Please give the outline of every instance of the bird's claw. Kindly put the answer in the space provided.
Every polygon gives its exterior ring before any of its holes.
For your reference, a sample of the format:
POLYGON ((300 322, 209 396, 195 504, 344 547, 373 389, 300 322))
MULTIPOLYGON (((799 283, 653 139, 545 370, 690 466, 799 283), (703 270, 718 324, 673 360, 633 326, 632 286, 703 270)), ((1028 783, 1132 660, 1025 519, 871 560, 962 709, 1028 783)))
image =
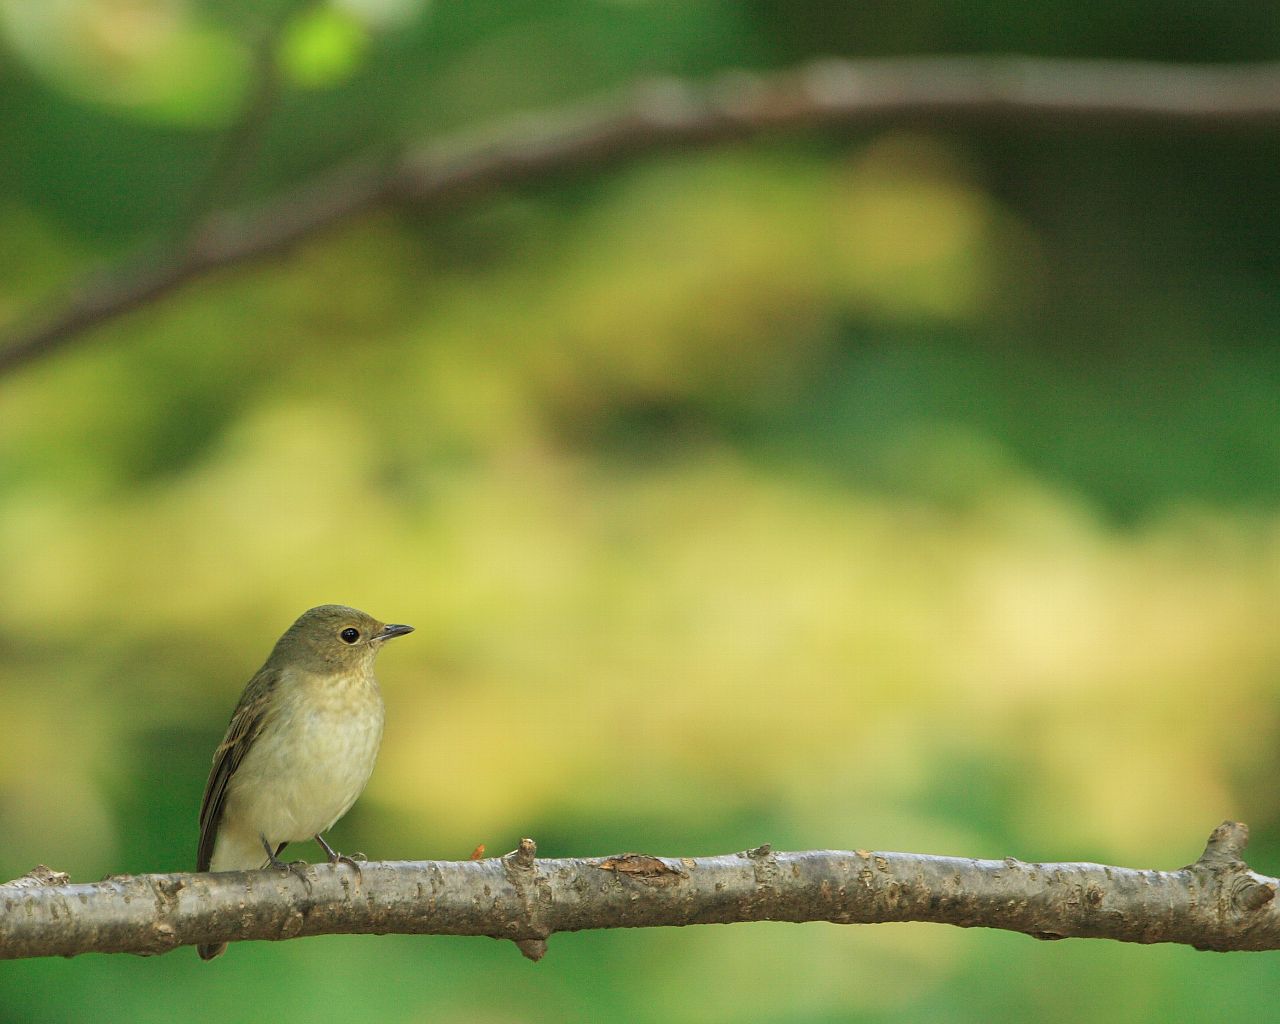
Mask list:
POLYGON ((311 880, 308 873, 311 865, 308 861, 300 860, 286 863, 274 857, 270 865, 284 875, 291 875, 297 878, 310 890, 311 886, 311 880))
POLYGON ((356 873, 358 880, 362 879, 362 873, 359 861, 367 861, 365 855, 361 853, 350 856, 338 853, 325 841, 322 835, 317 834, 314 838, 322 848, 330 864, 336 866, 340 864, 345 864, 351 867, 356 873))
MULTIPOLYGON (((346 864, 354 870, 358 878, 362 880, 362 874, 361 863, 354 857, 342 854, 337 854, 328 862, 336 867, 338 864, 346 864)), ((361 859, 364 859, 361 854, 361 859)))

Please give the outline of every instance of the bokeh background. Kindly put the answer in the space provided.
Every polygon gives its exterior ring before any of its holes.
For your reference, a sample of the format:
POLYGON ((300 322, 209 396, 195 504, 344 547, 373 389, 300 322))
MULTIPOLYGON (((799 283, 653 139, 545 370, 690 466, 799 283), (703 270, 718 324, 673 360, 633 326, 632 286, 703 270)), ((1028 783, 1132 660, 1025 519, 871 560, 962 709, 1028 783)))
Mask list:
MULTIPOLYGON (((368 793, 332 835, 338 848, 390 859, 465 858, 480 842, 497 855, 531 834, 545 855, 714 854, 752 846, 864 848, 1173 868, 1192 860, 1224 817, 1251 823, 1253 866, 1280 874, 1277 701, 1280 684, 1280 148, 1274 132, 987 124, 895 124, 638 159, 609 171, 540 182, 428 216, 409 207, 377 211, 268 263, 220 273, 0 379, 0 875, 9 879, 44 861, 84 881, 112 873, 190 869, 208 761, 241 686, 298 611, 337 600, 419 628, 380 658, 390 725, 368 793)), ((966 52, 1234 61, 1278 56, 1275 5, 919 3, 644 0, 217 2, 170 0, 1 0, 0 12, 0 318, 9 323, 89 269, 181 226, 252 83, 256 41, 275 23, 281 83, 256 154, 220 201, 266 199, 345 159, 588 96, 650 74, 786 67, 813 56, 966 52)), ((0 972, 0 1020, 330 1020, 431 1021, 1185 1021, 1268 1018, 1280 976, 1276 954, 1218 955, 935 927, 764 925, 558 935, 539 966, 489 939, 357 937, 239 945, 211 966, 192 953, 6 964, 0 972)))

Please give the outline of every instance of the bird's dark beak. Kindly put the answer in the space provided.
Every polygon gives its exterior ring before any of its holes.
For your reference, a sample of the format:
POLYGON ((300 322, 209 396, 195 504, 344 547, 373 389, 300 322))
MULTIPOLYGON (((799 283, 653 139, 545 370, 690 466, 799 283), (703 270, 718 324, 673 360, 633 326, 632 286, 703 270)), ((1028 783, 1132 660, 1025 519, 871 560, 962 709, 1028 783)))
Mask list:
POLYGON ((380 640, 385 640, 404 635, 415 631, 413 626, 402 624, 388 624, 376 635, 375 639, 380 640))

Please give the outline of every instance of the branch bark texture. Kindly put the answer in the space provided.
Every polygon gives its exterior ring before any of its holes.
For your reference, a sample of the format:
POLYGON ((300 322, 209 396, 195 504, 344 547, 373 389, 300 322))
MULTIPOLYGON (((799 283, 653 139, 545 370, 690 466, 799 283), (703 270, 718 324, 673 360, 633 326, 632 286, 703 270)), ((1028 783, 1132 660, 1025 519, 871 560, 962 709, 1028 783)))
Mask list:
POLYGON ((457 862, 370 862, 357 872, 346 866, 317 865, 302 873, 273 871, 125 876, 77 885, 45 867, 0 888, 0 959, 101 952, 163 953, 181 945, 343 933, 480 935, 512 940, 529 959, 540 960, 553 933, 602 928, 672 926, 759 921, 862 923, 917 921, 1012 930, 1045 939, 1081 937, 1144 943, 1173 942, 1215 951, 1280 949, 1280 912, 1274 899, 1278 880, 1257 875, 1240 859, 1248 829, 1229 821, 1215 830, 1203 855, 1187 868, 1165 872, 1080 863, 1041 864, 867 851, 774 852, 767 846, 731 855, 701 858, 662 858, 632 853, 603 858, 537 859, 531 839, 503 858, 457 862))
POLYGON ((1080 128, 1140 124, 1204 128, 1273 126, 1280 122, 1280 64, 1214 66, 1006 57, 938 57, 870 60, 827 60, 777 74, 727 73, 702 84, 667 78, 642 84, 620 98, 533 115, 471 135, 423 144, 387 166, 357 162, 255 209, 212 212, 180 241, 146 251, 73 284, 65 294, 0 338, 0 376, 60 349, 88 332, 218 269, 259 260, 380 205, 405 202, 429 209, 460 204, 522 182, 623 161, 651 152, 714 145, 771 133, 850 130, 894 119, 1003 123, 1031 126, 1054 123, 1080 128))

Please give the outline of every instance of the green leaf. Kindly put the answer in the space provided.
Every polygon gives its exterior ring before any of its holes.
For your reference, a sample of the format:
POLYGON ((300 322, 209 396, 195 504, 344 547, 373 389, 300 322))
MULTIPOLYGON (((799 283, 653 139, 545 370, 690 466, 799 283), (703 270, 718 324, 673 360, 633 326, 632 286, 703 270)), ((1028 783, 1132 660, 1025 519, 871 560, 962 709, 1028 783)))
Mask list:
POLYGON ((304 88, 327 88, 349 77, 360 63, 367 49, 369 40, 368 31, 358 19, 347 12, 330 8, 319 8, 305 12, 292 22, 282 40, 279 57, 284 74, 295 84, 304 88))

